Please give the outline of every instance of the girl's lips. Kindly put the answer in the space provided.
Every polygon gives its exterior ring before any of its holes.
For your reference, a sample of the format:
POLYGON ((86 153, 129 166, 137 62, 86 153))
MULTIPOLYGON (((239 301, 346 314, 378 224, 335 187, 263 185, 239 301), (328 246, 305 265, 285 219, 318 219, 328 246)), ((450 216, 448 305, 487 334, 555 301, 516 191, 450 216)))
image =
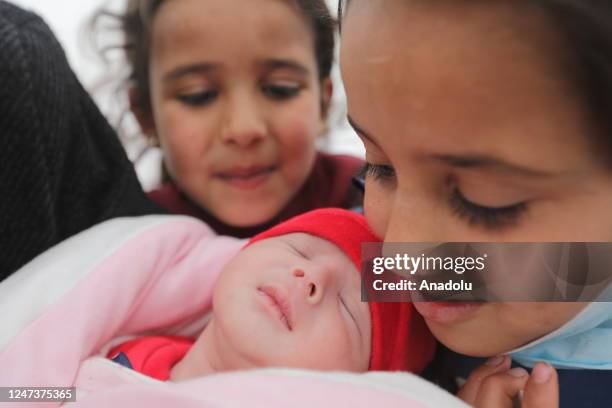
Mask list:
POLYGON ((218 172, 214 175, 218 178, 236 188, 247 190, 254 189, 260 186, 267 181, 271 174, 277 169, 276 166, 252 166, 248 167, 237 167, 226 171, 218 172))
POLYGON ((267 285, 257 288, 258 294, 264 297, 267 305, 273 310, 274 314, 285 326, 289 331, 293 331, 293 322, 290 303, 282 291, 276 287, 267 285))
POLYGON ((414 305, 417 310, 426 320, 444 324, 456 323, 467 320, 475 314, 478 309, 484 305, 484 302, 463 302, 457 301, 455 302, 414 302, 414 305))

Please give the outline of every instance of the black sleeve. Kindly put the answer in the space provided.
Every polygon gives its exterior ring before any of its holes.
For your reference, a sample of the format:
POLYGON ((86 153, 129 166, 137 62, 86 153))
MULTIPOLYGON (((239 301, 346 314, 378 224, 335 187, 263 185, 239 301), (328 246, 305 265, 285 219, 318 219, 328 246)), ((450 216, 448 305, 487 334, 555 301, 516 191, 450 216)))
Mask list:
POLYGON ((139 184, 134 170, 114 132, 71 70, 61 47, 48 27, 39 17, 0 0, 0 281, 48 247, 95 224, 113 217, 139 215, 164 212, 148 200, 139 184))

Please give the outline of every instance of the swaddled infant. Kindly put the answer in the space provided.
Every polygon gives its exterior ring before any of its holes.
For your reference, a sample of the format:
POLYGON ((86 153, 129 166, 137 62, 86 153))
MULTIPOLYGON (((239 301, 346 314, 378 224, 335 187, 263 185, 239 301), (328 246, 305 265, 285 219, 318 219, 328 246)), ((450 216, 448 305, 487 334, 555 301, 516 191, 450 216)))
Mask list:
POLYGON ((361 301, 360 259, 361 243, 377 241, 362 215, 339 209, 322 209, 300 215, 254 237, 222 270, 214 289, 212 318, 197 339, 163 336, 137 338, 113 348, 108 355, 115 361, 157 379, 177 381, 219 372, 264 367, 280 367, 351 371, 394 370, 421 371, 433 356, 434 342, 425 325, 410 303, 366 303, 361 301))

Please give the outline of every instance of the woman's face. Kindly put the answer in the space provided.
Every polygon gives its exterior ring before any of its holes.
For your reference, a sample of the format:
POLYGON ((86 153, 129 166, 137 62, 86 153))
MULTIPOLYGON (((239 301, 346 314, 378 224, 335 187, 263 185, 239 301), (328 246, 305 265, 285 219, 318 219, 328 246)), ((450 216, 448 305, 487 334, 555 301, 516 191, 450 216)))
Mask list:
MULTIPOLYGON (((341 65, 348 98, 350 120, 366 147, 366 158, 370 166, 366 179, 365 212, 373 228, 389 242, 453 242, 612 241, 612 172, 606 159, 605 148, 599 145, 593 121, 563 69, 569 66, 561 38, 544 16, 533 10, 496 2, 411 1, 399 0, 353 0, 343 21, 341 65)), ((579 303, 492 303, 456 312, 432 303, 416 305, 436 337, 455 351, 473 355, 491 355, 513 349, 561 326, 585 306, 579 303)))
POLYGON ((324 125, 322 105, 328 104, 332 88, 328 81, 320 82, 314 47, 314 34, 303 18, 287 1, 277 0, 254 1, 250 0, 177 0, 163 2, 157 11, 152 25, 150 71, 152 118, 144 126, 150 135, 159 139, 163 151, 166 168, 176 184, 194 202, 225 223, 241 227, 257 225, 269 221, 281 211, 302 187, 313 167, 316 153, 315 142, 324 125))

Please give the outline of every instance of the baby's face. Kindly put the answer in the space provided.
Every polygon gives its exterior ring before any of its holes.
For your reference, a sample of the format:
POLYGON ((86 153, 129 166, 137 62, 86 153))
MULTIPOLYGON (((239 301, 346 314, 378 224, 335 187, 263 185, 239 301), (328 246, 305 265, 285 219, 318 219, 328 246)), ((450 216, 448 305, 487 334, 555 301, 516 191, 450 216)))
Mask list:
POLYGON ((227 369, 234 369, 271 366, 333 370, 366 371, 369 364, 371 336, 371 325, 368 305, 360 299, 360 275, 351 260, 332 243, 305 233, 293 233, 256 242, 243 250, 224 268, 216 286, 213 298, 213 328, 216 351, 227 369))

